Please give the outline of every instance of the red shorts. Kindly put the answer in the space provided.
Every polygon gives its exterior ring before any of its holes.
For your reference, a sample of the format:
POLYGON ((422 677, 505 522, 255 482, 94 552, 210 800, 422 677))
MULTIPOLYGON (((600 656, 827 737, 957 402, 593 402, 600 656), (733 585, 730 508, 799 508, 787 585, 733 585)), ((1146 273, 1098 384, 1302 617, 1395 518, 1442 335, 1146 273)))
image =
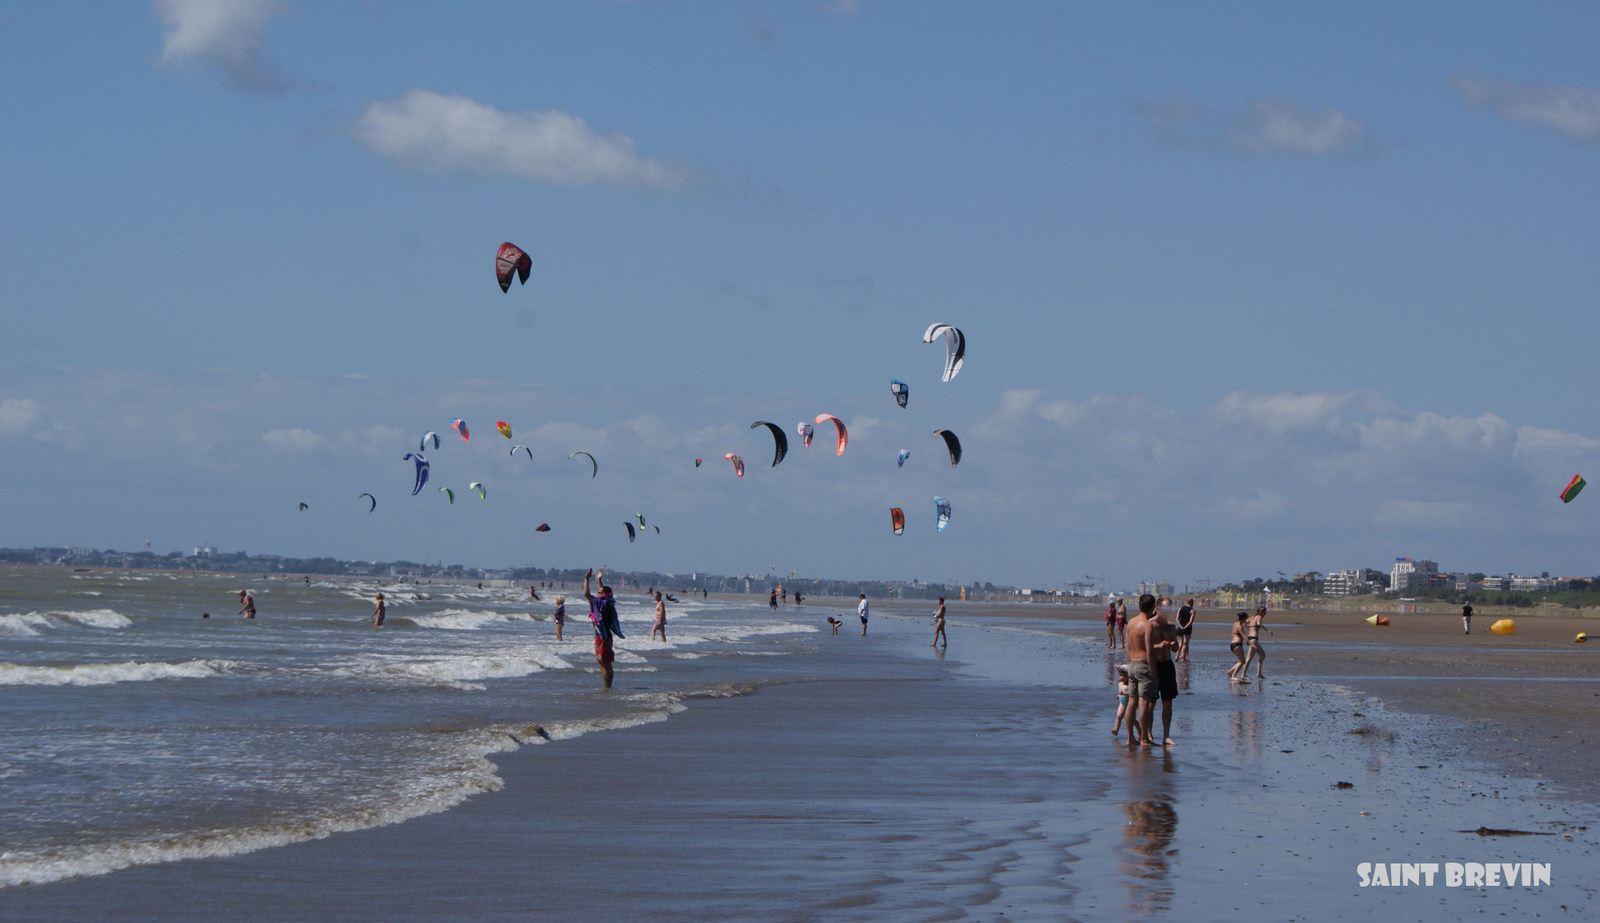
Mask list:
POLYGON ((612 639, 608 637, 604 638, 597 635, 595 638, 595 655, 598 663, 604 665, 614 662, 614 648, 612 639))

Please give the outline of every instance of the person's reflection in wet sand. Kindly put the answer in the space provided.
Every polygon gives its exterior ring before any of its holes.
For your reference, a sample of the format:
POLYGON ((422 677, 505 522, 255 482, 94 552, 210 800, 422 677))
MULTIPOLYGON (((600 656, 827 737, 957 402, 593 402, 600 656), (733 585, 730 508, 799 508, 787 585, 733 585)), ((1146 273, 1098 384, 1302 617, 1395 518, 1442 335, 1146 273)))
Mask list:
POLYGON ((1123 834, 1122 870, 1128 895, 1127 911, 1132 915, 1142 915, 1170 909, 1174 891, 1170 876, 1170 860, 1176 856, 1177 850, 1171 846, 1177 828, 1177 815, 1172 802, 1164 800, 1141 800, 1122 804, 1127 821, 1123 834))
POLYGON ((1230 736, 1236 758, 1243 762, 1254 762, 1260 758, 1261 750, 1261 713, 1254 710, 1233 712, 1230 721, 1230 736))

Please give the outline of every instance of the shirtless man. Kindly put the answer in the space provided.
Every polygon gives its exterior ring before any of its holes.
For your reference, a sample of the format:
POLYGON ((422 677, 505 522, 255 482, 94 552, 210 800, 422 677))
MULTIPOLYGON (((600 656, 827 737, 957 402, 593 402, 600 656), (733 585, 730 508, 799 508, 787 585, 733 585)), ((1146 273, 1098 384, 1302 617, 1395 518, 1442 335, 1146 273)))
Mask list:
POLYGON ((385 620, 386 610, 384 595, 380 590, 375 596, 375 606, 371 618, 372 623, 375 628, 382 628, 385 620))
POLYGON ((948 643, 945 629, 946 611, 945 597, 939 597, 937 609, 934 617, 935 631, 933 646, 937 647, 942 639, 947 649, 948 643))
MULTIPOLYGON (((1155 673, 1157 689, 1162 707, 1163 747, 1173 746, 1175 742, 1170 735, 1172 712, 1172 702, 1178 695, 1176 671, 1173 661, 1173 650, 1177 645, 1177 630, 1173 624, 1167 621, 1163 612, 1158 608, 1149 616, 1150 638, 1150 661, 1155 673)), ((1147 742, 1151 742, 1152 712, 1147 704, 1144 733, 1147 742)))
POLYGON ((666 618, 665 605, 661 591, 654 591, 655 607, 655 621, 652 628, 651 640, 655 639, 657 630, 659 630, 662 643, 666 642, 666 618))
POLYGON ((1155 598, 1150 594, 1143 594, 1139 601, 1139 609, 1126 625, 1125 641, 1129 659, 1129 680, 1130 712, 1128 716, 1128 744, 1130 748, 1154 744, 1150 734, 1157 691, 1157 681, 1151 665, 1152 629, 1149 617, 1155 610, 1155 598))
POLYGON ((245 619, 255 619, 256 613, 252 594, 247 590, 241 590, 240 595, 241 607, 239 612, 242 613, 245 619))

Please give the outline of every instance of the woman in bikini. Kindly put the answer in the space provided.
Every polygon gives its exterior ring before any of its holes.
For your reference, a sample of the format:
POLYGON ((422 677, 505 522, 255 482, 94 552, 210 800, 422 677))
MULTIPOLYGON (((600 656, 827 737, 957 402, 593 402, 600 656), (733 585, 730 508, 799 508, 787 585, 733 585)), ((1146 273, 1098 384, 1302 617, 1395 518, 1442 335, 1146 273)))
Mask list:
POLYGON ((1250 620, 1247 633, 1248 651, 1240 673, 1241 678, 1247 673, 1248 667, 1253 660, 1257 667, 1257 680, 1262 678, 1262 668, 1265 658, 1265 653, 1259 642, 1259 632, 1265 630, 1272 635, 1272 630, 1264 625, 1264 619, 1267 610, 1265 606, 1259 606, 1250 620))
POLYGON ((1236 617, 1236 621, 1231 629, 1229 649, 1237 657, 1237 663, 1227 670, 1230 681, 1246 681, 1243 675, 1243 669, 1246 664, 1246 621, 1248 617, 1247 613, 1239 611, 1236 617))

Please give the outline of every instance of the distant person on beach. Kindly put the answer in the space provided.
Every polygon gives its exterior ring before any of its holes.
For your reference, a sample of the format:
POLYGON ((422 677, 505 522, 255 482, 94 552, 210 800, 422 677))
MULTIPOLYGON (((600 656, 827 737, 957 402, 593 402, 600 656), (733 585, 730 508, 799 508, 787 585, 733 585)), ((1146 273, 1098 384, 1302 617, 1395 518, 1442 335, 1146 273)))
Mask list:
POLYGON ((843 624, 842 619, 831 616, 828 616, 827 623, 832 627, 832 634, 837 635, 839 629, 843 624))
POLYGON ((1108 639, 1108 649, 1116 649, 1116 606, 1115 601, 1108 603, 1108 608, 1106 614, 1106 627, 1108 639))
POLYGON ((775 612, 778 608, 777 590, 773 589, 769 596, 769 606, 775 612))
POLYGON ((530 598, 538 602, 540 599, 535 587, 530 586, 530 598))
POLYGON ((1117 707, 1112 734, 1114 738, 1120 734, 1130 700, 1130 690, 1127 664, 1117 664, 1115 668, 1116 672, 1117 692, 1117 707))
POLYGON ((371 616, 371 622, 375 628, 382 628, 385 620, 386 608, 384 594, 380 591, 375 594, 375 606, 371 616))
POLYGON ((858 613, 862 628, 861 635, 866 637, 869 614, 869 605, 866 594, 860 594, 858 606, 858 613))
POLYGON ((1192 633, 1195 614, 1194 599, 1189 599, 1184 606, 1179 609, 1176 620, 1177 643, 1178 643, 1177 659, 1186 663, 1189 659, 1189 653, 1190 637, 1192 633))
POLYGON ((1229 649, 1237 657, 1237 662, 1227 671, 1230 681, 1247 681, 1242 672, 1246 662, 1246 654, 1245 649, 1247 642, 1246 628, 1247 612, 1239 611, 1236 615, 1236 620, 1231 629, 1229 649))
POLYGON ((242 613, 245 619, 255 619, 256 615, 256 611, 253 596, 248 590, 241 590, 239 595, 241 603, 240 613, 242 613))
POLYGON ((555 601, 556 607, 552 616, 552 620, 554 623, 558 642, 563 641, 563 632, 565 617, 565 610, 564 605, 565 599, 565 595, 558 595, 555 601))
POLYGON ((598 594, 590 593, 589 580, 596 575, 592 568, 585 573, 583 592, 590 605, 590 617, 595 633, 595 654, 603 676, 604 687, 608 689, 612 687, 614 672, 614 638, 623 638, 615 606, 614 596, 610 587, 603 583, 604 574, 601 570, 598 580, 598 594))
POLYGON ((1462 619, 1464 634, 1470 634, 1470 622, 1473 612, 1473 607, 1469 602, 1463 605, 1462 612, 1462 619))
POLYGON ((1128 715, 1128 743, 1130 747, 1153 745, 1150 735, 1155 703, 1158 693, 1155 675, 1150 662, 1152 641, 1149 615, 1155 611, 1155 600, 1152 594, 1143 594, 1140 598, 1138 611, 1128 623, 1125 638, 1129 660, 1129 687, 1131 711, 1128 715))
POLYGON ((946 611, 945 597, 938 597, 938 605, 934 616, 935 632, 933 646, 938 647, 942 639, 947 649, 948 643, 945 629, 946 611))
MULTIPOLYGON (((1172 653, 1177 644, 1176 627, 1168 621, 1160 608, 1156 608, 1149 616, 1151 645, 1150 659, 1156 678, 1158 695, 1162 706, 1163 747, 1170 747, 1176 743, 1170 735, 1173 701, 1178 695, 1177 675, 1172 653)), ((1145 718, 1145 737, 1149 739, 1154 716, 1147 711, 1145 718)))
POLYGON ((797 607, 801 605, 803 600, 801 592, 797 589, 794 595, 794 602, 797 607))
POLYGON ((1125 600, 1117 599, 1116 626, 1120 644, 1123 649, 1127 649, 1126 628, 1128 619, 1125 600))
POLYGON ((1264 621, 1267 610, 1265 606, 1258 606, 1253 617, 1249 620, 1246 637, 1247 643, 1247 651, 1246 658, 1241 670, 1241 677, 1246 673, 1252 660, 1257 665, 1257 680, 1261 679, 1265 657, 1265 653, 1259 641, 1259 634, 1263 629, 1272 634, 1271 629, 1265 627, 1264 621))
POLYGON ((655 621, 652 628, 651 640, 655 639, 657 630, 661 633, 661 642, 666 643, 666 611, 662 593, 654 590, 655 612, 655 621))

